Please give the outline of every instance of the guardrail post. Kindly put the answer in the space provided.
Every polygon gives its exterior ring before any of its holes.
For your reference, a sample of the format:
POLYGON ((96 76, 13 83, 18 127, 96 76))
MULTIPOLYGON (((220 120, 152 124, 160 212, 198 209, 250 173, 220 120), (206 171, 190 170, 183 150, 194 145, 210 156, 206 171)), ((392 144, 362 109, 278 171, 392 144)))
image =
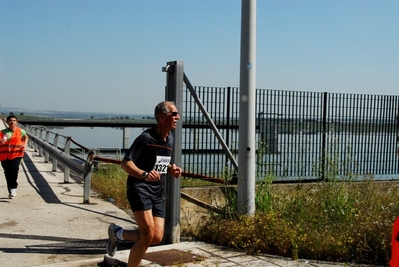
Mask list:
MULTIPOLYGON (((70 169, 64 165, 64 181, 65 183, 69 183, 70 169)), ((71 142, 69 137, 66 142, 64 151, 68 156, 70 153, 70 144, 71 142)))
MULTIPOLYGON (((49 153, 45 151, 44 154, 44 160, 47 164, 49 161, 49 153)), ((49 131, 46 131, 45 142, 48 143, 49 141, 49 135, 50 135, 49 131)))
MULTIPOLYGON (((38 152, 38 156, 43 156, 43 151, 41 147, 39 147, 38 152)), ((40 138, 42 140, 43 129, 40 129, 38 138, 40 138)))
MULTIPOLYGON (((37 137, 38 137, 38 129, 36 128, 35 127, 33 131, 32 131, 34 136, 37 137)), ((38 145, 35 141, 34 147, 34 151, 37 152, 38 150, 38 145)))
MULTIPOLYGON (((32 134, 32 127, 30 125, 26 125, 26 131, 31 134, 32 134)), ((29 138, 28 141, 28 146, 33 148, 35 143, 30 139, 32 138, 29 138)))
POLYGON ((88 204, 90 203, 91 187, 91 176, 92 174, 91 169, 91 165, 88 164, 87 166, 87 170, 85 171, 84 178, 84 191, 83 202, 84 204, 88 204))
MULTIPOLYGON (((53 158, 52 171, 55 171, 53 172, 57 171, 57 166, 58 162, 56 158, 54 156, 53 158)), ((59 136, 60 135, 56 134, 54 140, 54 142, 53 147, 57 149, 58 147, 58 142, 59 136)))

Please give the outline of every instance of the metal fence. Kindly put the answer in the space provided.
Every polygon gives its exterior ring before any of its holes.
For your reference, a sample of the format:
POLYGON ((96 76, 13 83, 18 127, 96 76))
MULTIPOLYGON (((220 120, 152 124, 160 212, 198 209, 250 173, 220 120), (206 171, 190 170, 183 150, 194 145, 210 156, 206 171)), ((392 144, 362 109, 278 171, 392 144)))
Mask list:
MULTIPOLYGON (((350 178, 368 175, 378 179, 399 179, 399 165, 396 153, 396 127, 395 116, 398 110, 398 96, 365 95, 286 91, 276 90, 256 89, 256 103, 257 129, 256 134, 257 150, 256 171, 258 181, 270 173, 275 176, 276 180, 321 179, 332 177, 350 178)), ((223 153, 222 149, 199 109, 192 100, 189 92, 185 89, 182 110, 184 126, 183 132, 182 165, 185 170, 207 176, 222 177, 233 169, 228 159, 223 153)), ((238 156, 239 87, 198 87, 194 89, 237 160, 238 156)))

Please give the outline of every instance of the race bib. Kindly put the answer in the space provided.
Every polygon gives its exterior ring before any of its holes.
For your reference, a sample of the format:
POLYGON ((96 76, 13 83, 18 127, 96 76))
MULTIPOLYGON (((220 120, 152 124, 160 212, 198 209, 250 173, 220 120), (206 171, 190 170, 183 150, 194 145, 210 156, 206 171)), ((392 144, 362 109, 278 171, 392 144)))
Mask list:
POLYGON ((167 173, 167 168, 170 163, 171 159, 171 157, 169 156, 157 156, 156 159, 156 163, 154 167, 154 170, 160 173, 167 173))

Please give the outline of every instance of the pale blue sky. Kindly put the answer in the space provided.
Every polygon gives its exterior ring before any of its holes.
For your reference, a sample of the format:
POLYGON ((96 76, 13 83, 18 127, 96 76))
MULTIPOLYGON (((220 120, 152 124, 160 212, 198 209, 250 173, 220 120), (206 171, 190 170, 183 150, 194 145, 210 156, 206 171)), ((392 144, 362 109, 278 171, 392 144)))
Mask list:
MULTIPOLYGON (((41 110, 74 111, 151 114, 156 103, 163 100, 166 75, 160 70, 169 61, 180 60, 184 62, 184 71, 194 86, 239 86, 241 18, 241 0, 149 0, 145 1, 129 0, 0 0, 0 104, 4 107, 16 107, 41 110)), ((399 94, 399 0, 257 0, 257 27, 256 88, 302 91, 395 95, 399 94)))

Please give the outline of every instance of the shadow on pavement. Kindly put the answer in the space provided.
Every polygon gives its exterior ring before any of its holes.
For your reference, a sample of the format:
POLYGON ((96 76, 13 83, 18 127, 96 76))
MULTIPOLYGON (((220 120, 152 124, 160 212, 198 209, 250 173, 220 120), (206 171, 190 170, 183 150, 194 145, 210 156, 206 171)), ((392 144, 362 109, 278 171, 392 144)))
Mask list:
POLYGON ((36 191, 43 199, 46 203, 58 204, 62 203, 61 202, 50 186, 46 180, 40 172, 36 167, 29 156, 25 153, 24 158, 23 158, 25 165, 20 164, 25 174, 26 178, 28 182, 36 191), (34 181, 34 183, 30 179, 28 172, 32 175, 31 176, 34 181), (26 168, 28 169, 24 169, 26 164, 26 168))
MULTIPOLYGON (((60 237, 50 236, 28 235, 8 234, 1 233, 0 238, 22 239, 37 240, 44 240, 51 241, 48 243, 33 245, 28 245, 23 248, 8 248, 0 247, 0 251, 7 253, 29 253, 52 254, 104 254, 105 252, 106 239, 95 240, 91 240, 71 238, 60 237)), ((130 242, 123 242, 122 244, 118 245, 118 249, 121 250, 130 249, 134 243, 130 242)))

